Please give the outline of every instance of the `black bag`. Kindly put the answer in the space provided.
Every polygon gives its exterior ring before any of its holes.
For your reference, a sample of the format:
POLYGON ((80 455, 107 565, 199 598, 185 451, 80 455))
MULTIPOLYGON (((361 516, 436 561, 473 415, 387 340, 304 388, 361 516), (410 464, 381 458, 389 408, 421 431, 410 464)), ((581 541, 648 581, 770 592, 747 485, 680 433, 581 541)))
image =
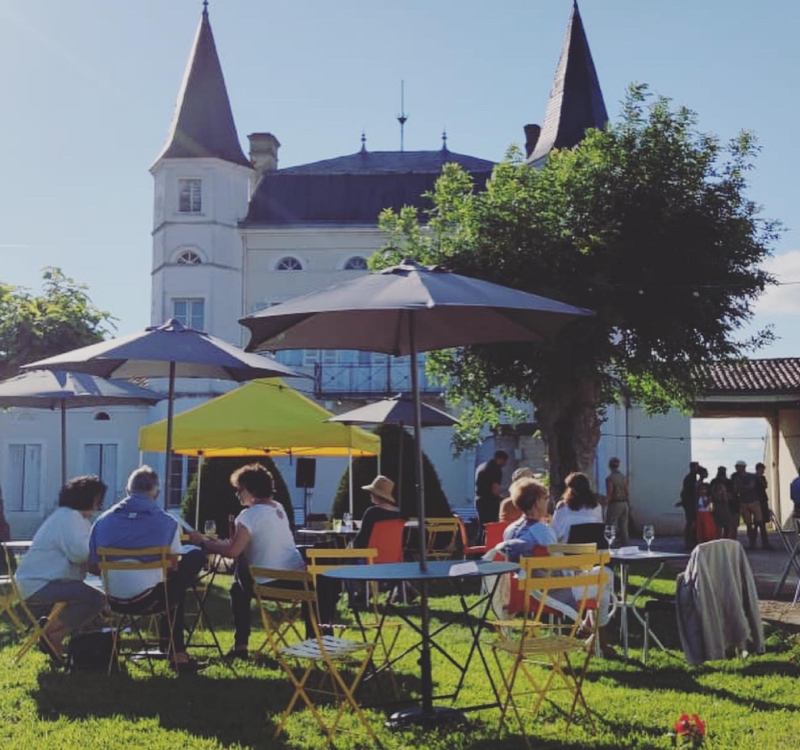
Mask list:
POLYGON ((75 634, 70 640, 67 652, 67 667, 70 672, 81 671, 104 671, 108 670, 113 648, 113 634, 111 629, 106 629, 75 634))

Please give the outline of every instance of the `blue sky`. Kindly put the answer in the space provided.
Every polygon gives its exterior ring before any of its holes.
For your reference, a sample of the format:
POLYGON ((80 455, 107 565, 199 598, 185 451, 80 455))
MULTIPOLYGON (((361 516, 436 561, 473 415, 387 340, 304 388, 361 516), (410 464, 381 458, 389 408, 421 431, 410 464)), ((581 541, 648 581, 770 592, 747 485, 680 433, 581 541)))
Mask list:
MULTIPOLYGON (((0 88, 4 115, 0 120, 0 259, 0 281, 36 287, 41 266, 52 264, 89 285, 94 301, 118 317, 120 333, 148 324, 152 180, 147 170, 164 142, 201 7, 199 0, 69 0, 4 0, 0 5, 0 88)), ((210 14, 239 132, 271 131, 281 140, 280 162, 284 166, 357 151, 362 127, 373 150, 398 147, 399 79, 406 79, 407 149, 438 148, 443 127, 447 128, 451 150, 499 160, 510 143, 521 143, 523 123, 541 122, 571 5, 570 0, 504 0, 492 3, 469 0, 407 0, 403 3, 371 0, 211 0, 210 14)), ((614 118, 627 83, 638 80, 699 112, 701 127, 728 139, 742 127, 756 131, 764 150, 752 175, 752 197, 788 226, 770 265, 784 281, 800 280, 800 243, 796 181, 800 165, 795 132, 800 113, 796 87, 800 49, 796 42, 800 4, 786 0, 758 3, 709 0, 583 0, 581 9, 609 112, 614 118)), ((781 337, 763 356, 800 355, 798 287, 787 286, 769 295, 759 307, 759 323, 772 323, 781 337)))

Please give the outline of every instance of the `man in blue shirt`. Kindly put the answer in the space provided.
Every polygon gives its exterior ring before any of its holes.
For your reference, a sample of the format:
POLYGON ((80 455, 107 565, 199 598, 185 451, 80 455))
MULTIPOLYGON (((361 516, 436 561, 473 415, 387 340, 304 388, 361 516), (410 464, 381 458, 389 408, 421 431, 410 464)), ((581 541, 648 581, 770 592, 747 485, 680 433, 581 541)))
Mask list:
POLYGON ((800 519, 800 466, 798 466, 798 476, 790 483, 790 497, 794 505, 794 517, 800 519))
MULTIPOLYGON (((177 671, 190 671, 197 667, 185 652, 183 603, 186 591, 192 584, 204 563, 205 556, 199 548, 183 549, 180 540, 180 530, 176 519, 160 508, 156 501, 160 490, 158 476, 149 466, 141 466, 130 475, 127 486, 128 496, 101 515, 92 528, 89 545, 89 565, 91 572, 99 572, 98 547, 111 547, 134 550, 149 547, 169 547, 172 554, 172 567, 165 585, 161 569, 147 570, 107 570, 108 589, 106 593, 113 610, 133 614, 163 613, 168 602, 171 609, 175 610, 172 632, 173 652, 170 656, 173 665, 177 671)), ((167 647, 170 642, 169 621, 163 614, 160 623, 160 635, 162 644, 167 647)))

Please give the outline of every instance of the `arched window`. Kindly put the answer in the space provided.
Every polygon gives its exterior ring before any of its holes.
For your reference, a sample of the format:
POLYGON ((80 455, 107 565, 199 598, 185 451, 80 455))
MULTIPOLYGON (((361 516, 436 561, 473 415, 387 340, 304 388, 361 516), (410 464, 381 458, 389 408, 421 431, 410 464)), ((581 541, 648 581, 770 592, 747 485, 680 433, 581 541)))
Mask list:
POLYGON ((364 257, 360 256, 351 256, 346 262, 344 266, 344 270, 350 270, 363 271, 367 270, 367 261, 364 257))
POLYGON ((287 256, 278 261, 275 268, 280 271, 303 271, 303 266, 300 260, 291 256, 287 256))
POLYGON ((202 263, 202 259, 198 253, 192 250, 183 250, 178 256, 176 262, 180 265, 198 265, 202 263))

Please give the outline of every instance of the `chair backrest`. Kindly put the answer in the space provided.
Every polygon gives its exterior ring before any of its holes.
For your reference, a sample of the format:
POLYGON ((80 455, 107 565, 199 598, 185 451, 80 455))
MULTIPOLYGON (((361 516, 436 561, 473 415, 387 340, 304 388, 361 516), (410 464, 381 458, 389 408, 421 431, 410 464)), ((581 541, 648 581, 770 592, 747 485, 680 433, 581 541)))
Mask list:
POLYGON ((374 560, 375 563, 399 563, 404 561, 404 546, 403 542, 406 519, 390 519, 376 522, 373 527, 368 542, 368 547, 377 550, 377 555, 374 560))
POLYGON ((98 564, 106 593, 110 592, 108 573, 112 571, 137 572, 155 570, 161 570, 161 581, 166 582, 168 573, 171 567, 173 554, 169 546, 152 546, 154 547, 137 548, 97 547, 98 564))
POLYGON ((372 564, 379 553, 376 548, 349 548, 345 549, 323 548, 313 548, 306 550, 306 557, 308 562, 307 570, 315 582, 317 576, 337 566, 351 564, 357 564, 361 563, 372 564))
POLYGON ((454 517, 430 518, 425 520, 427 551, 427 556, 442 558, 454 557, 456 555, 461 533, 459 517, 454 517))
POLYGON ((523 575, 518 580, 518 587, 524 592, 523 612, 526 619, 539 623, 547 608, 547 597, 551 592, 567 589, 572 591, 577 605, 575 609, 577 614, 572 625, 568 627, 569 635, 574 635, 581 624, 590 602, 597 597, 599 592, 608 579, 604 566, 610 561, 609 552, 600 551, 589 554, 523 557, 519 562, 523 575))
POLYGON ((298 607, 307 606, 310 611, 308 619, 313 627, 315 638, 321 643, 321 632, 319 628, 319 611, 311 573, 306 570, 291 570, 264 568, 253 566, 250 571, 254 581, 253 588, 267 637, 267 642, 273 654, 277 654, 281 647, 287 645, 283 624, 287 611, 293 619, 298 607), (267 603, 273 603, 282 617, 276 617, 270 613, 267 603), (258 579, 268 579, 263 584, 258 579))
POLYGON ((503 541, 503 535, 505 530, 510 524, 509 522, 501 521, 485 523, 484 526, 484 535, 486 547, 489 549, 493 548, 503 541))
POLYGON ((568 544, 595 543, 598 549, 608 549, 608 543, 604 536, 604 524, 599 522, 589 523, 577 524, 570 527, 568 538, 568 544))

